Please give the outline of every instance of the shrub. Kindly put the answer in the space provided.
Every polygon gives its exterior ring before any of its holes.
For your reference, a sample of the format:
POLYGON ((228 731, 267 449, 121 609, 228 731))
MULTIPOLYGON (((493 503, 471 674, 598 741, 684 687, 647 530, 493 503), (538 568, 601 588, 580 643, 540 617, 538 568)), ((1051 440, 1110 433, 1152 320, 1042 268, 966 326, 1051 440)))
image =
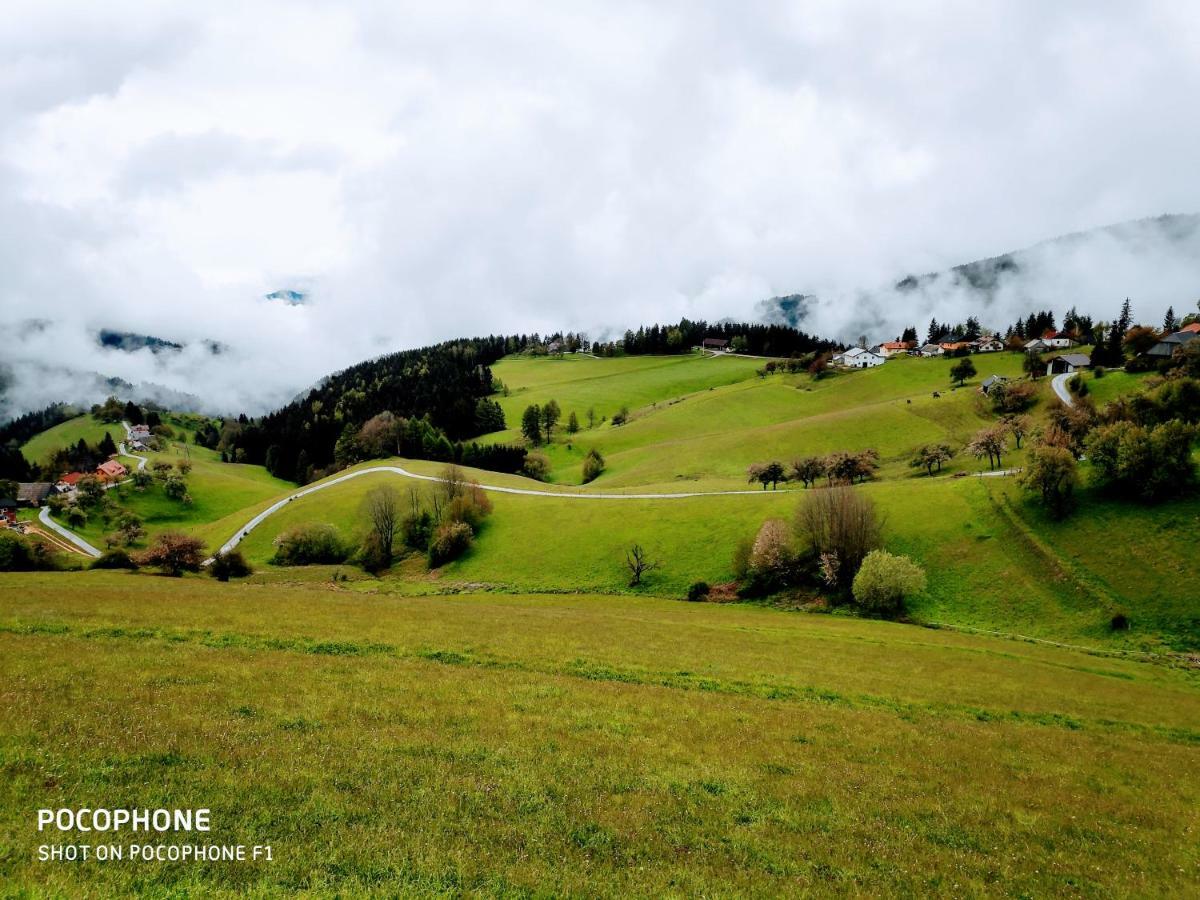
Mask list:
POLYGON ((527 454, 522 471, 526 476, 539 481, 546 481, 550 468, 549 460, 544 454, 537 452, 531 452, 527 454))
POLYGON ((858 569, 866 555, 880 546, 882 525, 872 500, 849 487, 838 486, 810 491, 797 509, 796 532, 807 544, 812 556, 836 561, 837 581, 844 585, 858 569))
POLYGON ((309 524, 297 526, 281 534, 275 541, 276 550, 271 562, 277 565, 292 566, 296 565, 333 564, 344 562, 348 555, 348 550, 334 527, 327 524, 309 524))
POLYGON ((584 460, 582 468, 582 477, 584 483, 589 483, 599 476, 604 470, 605 466, 605 462, 599 451, 593 447, 588 453, 584 460))
POLYGON ((688 590, 687 597, 688 601, 697 602, 702 601, 706 599, 710 592, 710 586, 705 581, 697 581, 690 586, 688 590))
POLYGON ((1031 382, 1024 381, 1020 382, 1007 382, 994 385, 988 393, 994 410, 999 413, 1015 413, 1025 411, 1035 403, 1037 394, 1037 387, 1031 382))
POLYGON ((238 549, 232 549, 216 556, 208 568, 209 574, 220 582, 226 582, 231 578, 239 578, 248 576, 252 573, 252 569, 238 549))
POLYGON ((36 567, 29 545, 14 533, 5 531, 0 533, 0 571, 33 571, 36 567))
POLYGON ((203 543, 198 539, 180 532, 167 531, 158 535, 148 549, 134 556, 134 560, 141 566, 149 566, 158 568, 165 574, 177 577, 185 571, 198 571, 204 559, 203 543))
POLYGON ((474 532, 469 524, 458 521, 451 521, 439 526, 434 530, 429 547, 429 563, 431 567, 436 567, 459 557, 469 549, 473 542, 474 532))
POLYGON ((136 570, 138 566, 129 553, 125 549, 115 548, 107 551, 91 563, 90 568, 95 569, 115 569, 136 570))
POLYGON ((1095 379, 1099 379, 1105 377, 1106 371, 1105 367, 1101 366, 1097 366, 1094 370, 1093 374, 1095 379))
POLYGON ((924 590, 926 585, 926 577, 923 569, 907 557, 893 555, 884 550, 878 549, 868 553, 854 578, 852 588, 855 599, 866 610, 883 614, 894 614, 903 611, 905 599, 924 590))
POLYGON ((426 509, 405 518, 402 523, 401 530, 404 545, 415 550, 424 551, 428 549, 434 527, 434 521, 432 516, 426 509))
POLYGON ((1126 614, 1119 612, 1112 616, 1110 623, 1110 629, 1114 631, 1128 631, 1131 626, 1130 620, 1126 614))
POLYGON ((358 554, 358 562, 366 572, 375 575, 391 566, 392 558, 391 553, 385 550, 384 542, 379 533, 373 530, 366 535, 358 554))
POLYGON ((485 491, 476 484, 470 483, 463 490, 450 500, 444 511, 445 520, 449 522, 461 522, 470 526, 473 532, 477 531, 485 518, 491 514, 493 506, 485 491))

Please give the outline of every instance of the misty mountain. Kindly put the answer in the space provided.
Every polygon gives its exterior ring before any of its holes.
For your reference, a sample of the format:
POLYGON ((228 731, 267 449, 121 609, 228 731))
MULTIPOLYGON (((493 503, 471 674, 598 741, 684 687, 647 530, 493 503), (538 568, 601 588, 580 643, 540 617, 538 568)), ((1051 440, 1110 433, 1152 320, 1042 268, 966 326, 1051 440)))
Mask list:
POLYGON ((265 299, 272 301, 277 301, 285 303, 289 305, 302 305, 306 303, 308 298, 305 292, 293 289, 282 289, 271 292, 265 295, 265 299))
POLYGON ((1074 305, 1102 320, 1114 316, 1123 298, 1131 297, 1136 320, 1158 325, 1168 305, 1181 314, 1195 309, 1200 293, 1200 214, 1173 214, 1122 223, 1049 239, 1018 250, 924 274, 904 273, 888 284, 835 294, 795 294, 762 301, 757 310, 764 321, 805 327, 822 334, 849 340, 863 333, 875 341, 892 337, 908 325, 923 326, 930 318, 958 322, 973 314, 986 326, 999 329, 1037 308, 1064 311, 1074 305))
POLYGON ((178 352, 184 348, 182 344, 149 335, 106 329, 101 329, 97 335, 97 342, 101 347, 129 352, 135 352, 142 349, 149 349, 153 354, 168 351, 178 352))

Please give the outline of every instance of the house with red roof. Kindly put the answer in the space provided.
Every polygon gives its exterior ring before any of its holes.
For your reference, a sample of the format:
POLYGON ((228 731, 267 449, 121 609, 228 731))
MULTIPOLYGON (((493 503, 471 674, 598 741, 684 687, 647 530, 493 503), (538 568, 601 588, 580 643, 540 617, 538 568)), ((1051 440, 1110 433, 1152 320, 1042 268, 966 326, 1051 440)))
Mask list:
POLYGON ((1065 333, 1050 329, 1046 331, 1043 335, 1041 339, 1046 346, 1053 349, 1058 348, 1068 348, 1072 346, 1074 342, 1065 333))
POLYGON ((86 476, 85 473, 77 472, 72 472, 62 476, 56 484, 56 486, 60 493, 67 493, 75 490, 79 481, 86 476))
POLYGON ((127 473, 126 467, 115 459, 111 459, 97 466, 96 475, 103 480, 110 482, 118 481, 124 478, 127 473))

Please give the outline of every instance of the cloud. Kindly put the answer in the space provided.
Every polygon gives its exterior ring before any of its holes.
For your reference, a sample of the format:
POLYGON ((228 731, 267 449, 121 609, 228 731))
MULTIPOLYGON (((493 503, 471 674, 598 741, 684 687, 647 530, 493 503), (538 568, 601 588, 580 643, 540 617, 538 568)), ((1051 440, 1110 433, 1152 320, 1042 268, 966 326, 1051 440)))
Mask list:
MULTIPOLYGON (((213 408, 261 411, 338 367, 386 351, 465 334, 574 328, 592 332, 678 317, 750 316, 766 296, 811 293, 810 326, 838 337, 894 331, 913 320, 964 318, 973 299, 953 291, 889 297, 885 288, 904 273, 933 271, 1094 226, 1200 207, 1193 157, 1200 121, 1187 114, 1200 87, 1200 15, 1191 4, 983 3, 918 3, 586 4, 260 3, 160 11, 142 4, 26 3, 0 37, 0 222, 8 239, 0 248, 0 324, 47 317, 57 324, 46 341, 25 341, 9 361, 48 362, 201 395, 213 408), (187 352, 167 360, 101 351, 90 336, 102 327, 146 333, 190 345, 213 339, 232 347, 226 356, 187 352), (262 300, 264 293, 294 285, 304 287, 312 302, 297 308, 262 300)), ((1026 299, 1061 309, 1074 303, 1105 317, 1127 293, 1151 320, 1194 299, 1197 270, 1177 258, 1178 243, 1143 247, 1103 241, 1028 265, 1038 278, 990 299, 999 325, 1026 299)), ((18 377, 18 406, 69 387, 42 373, 18 377)))

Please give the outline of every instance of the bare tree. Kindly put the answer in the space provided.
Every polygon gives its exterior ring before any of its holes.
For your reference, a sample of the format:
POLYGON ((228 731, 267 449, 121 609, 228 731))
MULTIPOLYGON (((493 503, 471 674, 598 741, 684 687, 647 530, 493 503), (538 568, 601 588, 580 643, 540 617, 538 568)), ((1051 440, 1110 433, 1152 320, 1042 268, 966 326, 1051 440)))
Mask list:
POLYGON ((455 465, 448 465, 441 471, 437 485, 436 493, 440 495, 441 502, 438 506, 445 506, 466 492, 471 484, 466 475, 461 468, 455 465))
POLYGON ((881 545, 882 522, 872 501, 861 493, 847 486, 835 486, 809 491, 797 510, 796 525, 798 535, 818 557, 836 559, 835 576, 848 585, 867 553, 881 545))
POLYGON ((626 552, 626 565, 631 573, 630 587, 638 586, 645 574, 659 567, 659 562, 650 560, 648 555, 640 544, 635 544, 626 552))
POLYGON ((390 485, 379 485, 366 494, 365 503, 366 512, 371 522, 372 533, 377 542, 377 546, 385 566, 391 564, 394 541, 400 522, 400 505, 398 492, 390 485))

